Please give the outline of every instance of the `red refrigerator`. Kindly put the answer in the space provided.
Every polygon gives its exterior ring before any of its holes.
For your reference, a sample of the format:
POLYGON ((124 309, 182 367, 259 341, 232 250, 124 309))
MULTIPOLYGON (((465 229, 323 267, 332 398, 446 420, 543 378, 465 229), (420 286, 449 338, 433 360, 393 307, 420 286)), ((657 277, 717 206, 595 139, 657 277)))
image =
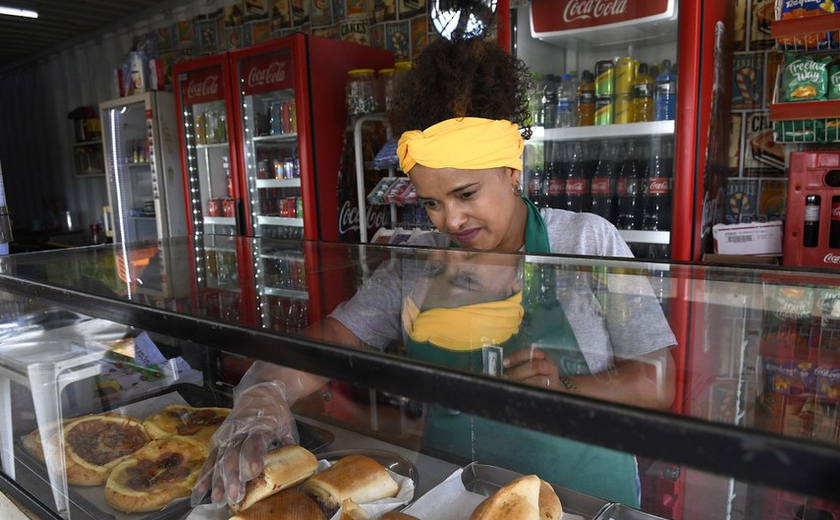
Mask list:
MULTIPOLYGON (((599 213, 615 224, 638 258, 698 262, 711 248, 711 227, 724 218, 723 199, 726 192, 730 47, 734 9, 733 2, 703 2, 699 0, 661 0, 639 1, 533 0, 529 4, 510 10, 510 50, 528 65, 542 89, 532 98, 536 136, 526 145, 525 172, 529 195, 543 206, 599 213), (558 97, 545 96, 550 73, 555 77, 558 97), (542 110, 546 100, 556 112, 542 110)), ((662 264, 662 276, 650 278, 667 309, 667 315, 677 335, 678 347, 672 350, 679 371, 673 412, 688 413, 697 383, 692 377, 696 360, 690 355, 702 338, 689 337, 692 287, 691 277, 680 277, 673 266, 662 264)), ((643 510, 669 518, 683 518, 688 510, 684 468, 657 461, 640 460, 643 510)))

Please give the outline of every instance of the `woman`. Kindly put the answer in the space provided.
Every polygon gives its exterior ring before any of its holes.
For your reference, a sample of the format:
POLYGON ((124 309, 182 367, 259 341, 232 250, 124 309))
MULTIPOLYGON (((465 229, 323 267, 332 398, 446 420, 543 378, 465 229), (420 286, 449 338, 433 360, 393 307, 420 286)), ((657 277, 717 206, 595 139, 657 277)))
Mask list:
MULTIPOLYGON (((595 215, 537 208, 522 195, 522 135, 529 136, 525 65, 491 43, 475 39, 433 42, 417 60, 415 68, 398 84, 398 95, 391 115, 392 127, 401 134, 397 152, 402 170, 411 177, 419 199, 439 232, 422 235, 413 244, 457 248, 460 252, 418 253, 418 257, 380 268, 353 297, 307 333, 331 342, 381 349, 395 341, 403 343, 410 357, 471 370, 481 370, 534 385, 648 407, 666 408, 672 399, 671 360, 668 348, 676 342, 652 293, 637 277, 616 275, 610 283, 623 285, 603 304, 590 288, 596 281, 580 273, 523 265, 520 256, 480 254, 518 251, 606 256, 632 256, 614 226, 595 215), (627 319, 631 313, 647 319, 627 319)), ((508 426, 433 406, 428 409, 423 442, 433 449, 500 465, 607 499, 638 507, 639 497, 635 459, 629 455, 508 426), (512 440, 527 448, 510 450, 512 440)), ((197 500, 210 488, 214 503, 240 501, 245 483, 261 471, 264 454, 271 442, 291 438, 289 403, 320 388, 324 379, 258 362, 238 386, 234 411, 214 439, 213 451, 193 494, 197 500)))

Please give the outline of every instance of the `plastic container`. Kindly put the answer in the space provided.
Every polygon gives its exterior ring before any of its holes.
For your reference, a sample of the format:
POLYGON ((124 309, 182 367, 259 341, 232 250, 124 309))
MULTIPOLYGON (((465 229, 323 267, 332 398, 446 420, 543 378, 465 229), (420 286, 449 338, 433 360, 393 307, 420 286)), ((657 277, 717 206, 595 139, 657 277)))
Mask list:
POLYGON ((346 105, 348 118, 352 119, 357 117, 376 112, 378 109, 376 98, 375 82, 373 69, 354 69, 347 72, 346 95, 346 105))

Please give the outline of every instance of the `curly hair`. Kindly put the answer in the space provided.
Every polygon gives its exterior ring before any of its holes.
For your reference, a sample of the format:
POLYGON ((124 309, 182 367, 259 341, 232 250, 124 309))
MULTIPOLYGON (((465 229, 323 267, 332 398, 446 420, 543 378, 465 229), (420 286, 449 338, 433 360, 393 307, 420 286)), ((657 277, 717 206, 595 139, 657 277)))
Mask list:
POLYGON ((449 40, 441 38, 429 44, 417 58, 412 69, 395 86, 394 102, 388 115, 394 134, 398 135, 407 130, 421 130, 445 120, 457 117, 477 117, 508 120, 519 125, 524 139, 530 139, 531 133, 528 91, 531 86, 528 70, 524 63, 501 49, 495 42, 479 38, 449 40))

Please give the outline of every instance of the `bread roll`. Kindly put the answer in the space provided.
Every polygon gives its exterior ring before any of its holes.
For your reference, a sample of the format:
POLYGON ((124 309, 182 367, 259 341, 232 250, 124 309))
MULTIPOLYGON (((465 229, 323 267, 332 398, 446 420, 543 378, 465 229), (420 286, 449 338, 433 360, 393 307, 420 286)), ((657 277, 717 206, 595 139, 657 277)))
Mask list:
MULTIPOLYGON (((544 516, 541 509, 542 495, 546 494, 546 514, 552 514, 556 509, 550 495, 556 496, 551 486, 543 482, 535 475, 529 475, 518 478, 500 489, 477 506, 469 520, 536 520, 554 518, 550 516, 544 516)), ((556 503, 556 508, 560 507, 559 498, 556 503)))
POLYGON ((267 453, 263 472, 247 483, 243 500, 230 508, 233 514, 247 509, 259 501, 282 490, 286 489, 301 483, 311 476, 317 468, 317 459, 312 453, 298 445, 287 445, 267 453))
POLYGON ((306 520, 326 520, 326 517, 313 499, 296 489, 288 489, 274 494, 258 502, 252 506, 232 516, 229 520, 278 520, 283 519, 306 520))
POLYGON ((398 485, 383 466, 373 459, 362 455, 351 455, 341 459, 330 467, 312 477, 303 484, 302 490, 318 499, 326 507, 330 509, 337 509, 345 499, 350 499, 357 503, 366 503, 385 498, 396 496, 399 489, 398 485))

